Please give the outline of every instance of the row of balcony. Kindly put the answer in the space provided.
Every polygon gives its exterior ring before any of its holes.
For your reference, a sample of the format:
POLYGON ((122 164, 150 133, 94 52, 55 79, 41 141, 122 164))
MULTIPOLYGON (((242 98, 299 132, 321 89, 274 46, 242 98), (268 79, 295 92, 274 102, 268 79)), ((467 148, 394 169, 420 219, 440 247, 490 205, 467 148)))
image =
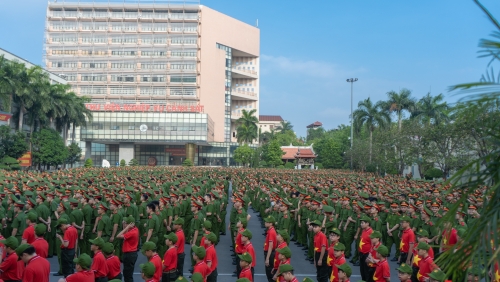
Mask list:
POLYGON ((78 11, 50 11, 48 15, 51 18, 84 18, 107 19, 114 19, 133 20, 142 19, 149 20, 153 19, 168 20, 177 20, 198 21, 199 17, 198 13, 160 13, 138 12, 125 12, 101 11, 103 12, 96 11, 92 12, 78 11))
POLYGON ((137 32, 144 33, 161 33, 184 34, 198 34, 198 28, 174 28, 154 29, 146 27, 145 28, 139 27, 135 28, 122 28, 118 29, 111 26, 104 26, 96 28, 87 27, 79 26, 81 27, 71 26, 50 26, 45 30, 52 32, 104 32, 120 32, 139 33, 137 32))
MULTIPOLYGON (((160 40, 156 39, 148 40, 140 39, 123 41, 119 42, 113 42, 111 38, 107 38, 102 40, 92 40, 86 41, 81 38, 66 38, 63 40, 54 40, 53 38, 49 38, 46 40, 46 44, 69 45, 77 45, 75 44, 82 45, 91 46, 98 45, 96 46, 112 45, 117 46, 115 45, 140 46, 170 46, 181 45, 183 44, 172 43, 172 40, 167 38, 161 38, 167 40, 160 40)), ((199 49, 199 46, 195 43, 190 44, 182 43, 185 45, 196 45, 199 49)))
POLYGON ((55 57, 80 57, 87 58, 91 57, 108 58, 111 60, 115 59, 124 60, 130 59, 131 60, 142 58, 148 59, 152 58, 167 59, 197 60, 199 58, 197 52, 195 51, 193 52, 197 54, 194 56, 179 56, 178 52, 190 52, 189 49, 177 49, 164 51, 160 51, 152 50, 153 51, 139 50, 136 51, 128 50, 68 50, 48 49, 46 55, 55 59, 55 57))

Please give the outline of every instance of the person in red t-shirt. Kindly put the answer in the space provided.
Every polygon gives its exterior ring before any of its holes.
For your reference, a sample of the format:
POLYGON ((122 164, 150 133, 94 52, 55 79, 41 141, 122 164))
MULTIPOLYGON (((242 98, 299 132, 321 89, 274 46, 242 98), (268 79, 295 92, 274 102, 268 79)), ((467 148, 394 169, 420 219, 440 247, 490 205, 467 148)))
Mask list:
POLYGON ((338 265, 342 265, 346 263, 345 255, 344 254, 345 250, 345 246, 344 244, 339 242, 333 247, 334 251, 334 259, 330 262, 332 266, 332 269, 330 277, 330 282, 336 282, 340 281, 338 273, 338 265))
MULTIPOLYGON (((277 249, 278 257, 278 263, 279 263, 278 268, 279 270, 279 266, 286 264, 290 264, 290 259, 292 255, 291 251, 289 247, 282 247, 284 248, 279 248, 277 249)), ((274 280, 282 282, 284 282, 284 279, 277 271, 272 279, 274 280), (279 280, 278 280, 278 276, 279 276, 279 280)))
POLYGON ((48 254, 49 245, 47 241, 44 238, 45 232, 46 234, 47 227, 45 224, 41 223, 35 226, 35 240, 31 245, 35 248, 37 255, 38 255, 43 258, 47 258, 48 254))
POLYGON ((383 245, 381 245, 377 248, 376 257, 378 261, 376 264, 375 274, 374 272, 372 281, 383 281, 390 282, 390 268, 388 263, 387 258, 389 255, 389 251, 387 247, 383 245))
POLYGON ((106 282, 108 273, 108 267, 106 263, 106 260, 101 250, 104 247, 105 243, 103 239, 99 237, 95 238, 97 239, 90 240, 91 246, 91 250, 94 254, 93 261, 91 266, 91 270, 95 272, 95 282, 106 282))
POLYGON ((242 235, 240 234, 245 231, 248 222, 247 222, 246 218, 239 218, 238 222, 236 224, 237 231, 235 241, 235 248, 234 250, 236 254, 235 260, 236 258, 236 275, 238 278, 241 271, 241 270, 239 262, 239 255, 244 253, 244 248, 243 243, 241 239, 242 235))
POLYGON ((125 227, 117 236, 118 239, 123 239, 122 252, 123 274, 124 282, 133 282, 133 273, 135 265, 138 255, 137 253, 139 241, 139 229, 135 225, 135 218, 132 216, 127 216, 124 220, 127 225, 125 227))
POLYGON ((413 251, 415 242, 415 236, 413 231, 410 225, 411 219, 407 216, 402 216, 401 218, 402 234, 400 244, 400 254, 399 263, 405 263, 409 265, 411 264, 411 260, 413 255, 413 251))
POLYGON ((312 227, 314 234, 314 263, 316 267, 317 271, 317 282, 324 282, 328 281, 330 274, 328 272, 327 259, 327 255, 326 250, 328 243, 326 236, 321 230, 322 223, 317 220, 313 220, 310 224, 312 227))
POLYGON ((242 235, 241 239, 244 246, 243 252, 249 254, 252 258, 251 268, 252 280, 254 280, 254 274, 256 262, 256 258, 255 251, 251 242, 252 234, 250 230, 246 229, 245 231, 240 234, 242 235))
POLYGON ((458 238, 457 231, 456 229, 452 227, 450 222, 446 222, 445 224, 444 222, 444 229, 442 233, 442 238, 440 248, 440 252, 444 252, 451 248, 458 242, 458 238))
MULTIPOLYGON (((413 254, 412 271, 413 272, 412 277, 413 281, 418 281, 417 276, 419 269, 419 265, 422 258, 419 256, 417 248, 414 248, 413 254)), ((419 229, 416 233, 417 237, 417 242, 419 243, 421 242, 428 243, 429 239, 428 237, 429 235, 427 231, 423 229, 419 229)), ((433 248, 429 248, 428 252, 429 258, 430 256, 433 260, 434 258, 434 253, 433 248)))
POLYGON ((402 263, 398 269, 397 267, 398 273, 398 277, 401 282, 411 282, 415 280, 412 280, 413 270, 410 266, 404 263, 402 263))
POLYGON ((178 277, 177 270, 177 248, 175 244, 177 241, 177 236, 173 233, 168 233, 170 234, 164 235, 165 239, 165 243, 168 248, 164 255, 163 262, 163 267, 162 282, 171 282, 175 281, 178 277))
POLYGON ((26 265, 24 272, 23 282, 49 282, 50 268, 50 263, 46 259, 41 257, 37 255, 35 248, 31 245, 27 244, 22 244, 15 250, 18 255, 26 265))
POLYGON ((204 259, 206 255, 206 250, 202 247, 193 246, 192 248, 193 252, 193 259, 195 260, 195 264, 193 270, 193 275, 198 272, 203 277, 203 281, 206 282, 207 277, 210 273, 210 269, 209 268, 205 262, 204 259))
POLYGON ((289 264, 284 264, 279 267, 279 274, 282 278, 284 281, 291 282, 298 282, 297 278, 294 275, 293 271, 294 271, 293 267, 289 264))
POLYGON ((84 253, 79 256, 72 261, 76 264, 76 268, 75 266, 77 272, 68 276, 69 277, 59 279, 58 282, 95 282, 95 278, 94 273, 95 272, 90 269, 92 263, 92 259, 89 255, 84 253))
POLYGON ((371 249, 371 241, 370 236, 373 231, 371 227, 370 228, 371 220, 367 215, 362 215, 359 220, 360 220, 360 226, 362 230, 359 246, 360 260, 360 272, 361 276, 364 281, 368 280, 368 268, 366 260, 371 249))
POLYGON ((173 222, 175 233, 178 239, 176 244, 177 248, 178 259, 177 260, 177 271, 179 276, 183 276, 183 271, 185 254, 184 249, 185 241, 185 237, 184 232, 182 228, 185 221, 181 218, 177 218, 177 219, 173 221, 173 222))
POLYGON ((22 240, 21 244, 30 244, 34 242, 35 238, 35 232, 34 228, 37 220, 37 216, 34 212, 29 212, 26 217, 26 226, 27 226, 22 235, 22 240))
POLYGON ((338 270, 339 282, 350 282, 349 278, 352 274, 352 270, 349 265, 348 263, 343 263, 345 264, 335 266, 339 269, 338 270))
POLYGON ((420 261, 418 267, 418 272, 416 276, 418 280, 418 281, 423 282, 427 281, 429 277, 429 275, 433 270, 437 268, 434 263, 432 258, 429 254, 429 249, 431 249, 430 245, 424 242, 420 242, 417 246, 416 248, 418 251, 418 255, 420 259, 420 261))
POLYGON ((370 251, 366 260, 366 262, 368 266, 368 277, 373 277, 373 275, 376 269, 376 265, 378 262, 376 253, 378 248, 381 244, 380 239, 381 241, 382 235, 379 231, 373 231, 371 235, 370 234, 371 243, 371 247, 370 251))
MULTIPOLYGON (((281 249, 282 248, 287 247, 287 240, 285 239, 289 239, 289 236, 286 230, 278 230, 276 240, 277 238, 277 246, 276 250, 281 249)), ((275 278, 277 276, 278 268, 280 264, 279 253, 276 251, 275 256, 273 260, 273 268, 272 272, 275 278)))
POLYGON ((329 272, 331 272, 333 268, 332 262, 335 258, 335 256, 334 252, 335 252, 334 248, 339 242, 341 233, 339 229, 335 227, 333 227, 328 231, 330 244, 328 248, 327 266, 329 267, 329 272))
POLYGON ((214 244, 217 242, 217 238, 215 234, 211 233, 206 236, 205 240, 206 254, 204 260, 210 270, 210 274, 207 277, 207 282, 216 282, 217 280, 218 273, 217 272, 217 268, 218 262, 217 255, 214 244))
POLYGON ((141 273, 141 277, 144 281, 149 282, 159 282, 159 280, 155 279, 154 276, 157 270, 154 264, 150 262, 146 262, 148 263, 140 264, 141 273))
POLYGON ((104 244, 102 251, 106 259, 106 264, 108 268, 108 275, 107 273, 108 280, 118 279, 121 280, 122 278, 121 268, 121 264, 120 259, 116 256, 114 254, 114 248, 113 244, 108 242, 104 244))
POLYGON ((266 236, 264 244, 265 269, 267 279, 270 282, 273 276, 272 271, 273 267, 272 260, 275 256, 275 250, 277 245, 276 232, 274 226, 276 222, 275 218, 272 216, 268 216, 264 219, 266 230, 267 228, 266 236))
POLYGON ((59 218, 56 225, 56 229, 58 226, 64 233, 64 239, 60 234, 56 234, 56 237, 62 242, 61 249, 61 270, 64 277, 66 277, 74 272, 73 265, 72 261, 75 255, 75 249, 78 237, 77 229, 70 225, 65 218, 59 218))
POLYGON ((242 255, 238 255, 241 269, 242 269, 238 277, 239 279, 243 278, 247 278, 250 282, 253 282, 253 275, 251 270, 252 268, 251 266, 253 262, 253 260, 252 256, 248 253, 243 253, 242 255))
MULTIPOLYGON (((18 241, 16 237, 12 236, 0 242, 5 245, 5 251, 7 254, 5 258, 0 265, 0 271, 1 275, 0 278, 4 280, 15 280, 13 281, 21 280, 18 270, 18 257, 15 250, 18 246, 18 241)), ((3 249, 0 249, 0 253, 2 253, 0 257, 3 256, 3 249)))
POLYGON ((163 268, 161 259, 157 253, 156 251, 157 249, 155 242, 149 241, 144 243, 141 250, 143 254, 147 257, 148 261, 152 263, 155 267, 155 273, 153 277, 155 280, 160 281, 160 280, 162 276, 162 270, 163 268))

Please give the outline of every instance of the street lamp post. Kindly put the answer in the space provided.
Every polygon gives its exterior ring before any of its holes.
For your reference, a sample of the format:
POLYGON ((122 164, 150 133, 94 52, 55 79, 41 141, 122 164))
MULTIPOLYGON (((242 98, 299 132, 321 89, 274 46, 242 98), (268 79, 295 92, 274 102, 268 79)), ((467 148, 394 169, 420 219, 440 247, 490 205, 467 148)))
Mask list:
POLYGON ((357 79, 359 78, 349 78, 351 79, 347 79, 347 82, 351 83, 351 135, 350 139, 351 147, 351 162, 350 167, 351 165, 351 172, 353 169, 353 158, 352 154, 353 142, 353 83, 359 80, 357 79))

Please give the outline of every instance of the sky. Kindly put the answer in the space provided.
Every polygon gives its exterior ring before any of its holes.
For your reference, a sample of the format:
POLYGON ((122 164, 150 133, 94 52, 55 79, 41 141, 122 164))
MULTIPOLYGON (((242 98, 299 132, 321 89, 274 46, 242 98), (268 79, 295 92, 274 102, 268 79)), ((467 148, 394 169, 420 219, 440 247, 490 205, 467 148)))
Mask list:
MULTIPOLYGON (((406 88, 418 99, 430 92, 433 96, 442 93, 448 103, 455 103, 459 97, 448 91, 451 85, 478 80, 487 69, 488 59, 478 57, 478 43, 481 38, 487 38, 495 28, 472 0, 370 1, 311 0, 307 1, 257 0, 201 0, 201 4, 252 25, 258 24, 261 33, 260 98, 260 115, 280 115, 294 126, 294 131, 300 136, 306 136, 306 126, 319 120, 327 130, 350 122, 350 84, 346 82, 346 78, 359 78, 353 86, 353 100, 355 109, 359 101, 369 98, 375 102, 386 99, 388 91, 406 88)), ((47 0, 0 0, 0 47, 35 64, 42 64, 44 30, 47 0)), ((482 0, 483 4, 500 19, 500 1, 482 0)))

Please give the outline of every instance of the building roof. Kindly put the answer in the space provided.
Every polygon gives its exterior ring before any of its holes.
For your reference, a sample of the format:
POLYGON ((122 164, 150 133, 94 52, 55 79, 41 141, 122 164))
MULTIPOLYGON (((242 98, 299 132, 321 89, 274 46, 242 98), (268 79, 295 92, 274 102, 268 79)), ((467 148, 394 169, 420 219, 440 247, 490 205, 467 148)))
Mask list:
POLYGON ((316 155, 313 150, 312 145, 310 146, 295 146, 289 145, 291 146, 282 146, 281 148, 284 153, 285 151, 285 153, 282 157, 283 160, 293 160, 299 158, 316 158, 316 155))
POLYGON ((318 127, 322 126, 322 123, 318 121, 315 122, 307 126, 307 128, 311 128, 318 127))
POLYGON ((259 115, 259 121, 275 121, 279 122, 284 121, 281 116, 277 115, 259 115))

